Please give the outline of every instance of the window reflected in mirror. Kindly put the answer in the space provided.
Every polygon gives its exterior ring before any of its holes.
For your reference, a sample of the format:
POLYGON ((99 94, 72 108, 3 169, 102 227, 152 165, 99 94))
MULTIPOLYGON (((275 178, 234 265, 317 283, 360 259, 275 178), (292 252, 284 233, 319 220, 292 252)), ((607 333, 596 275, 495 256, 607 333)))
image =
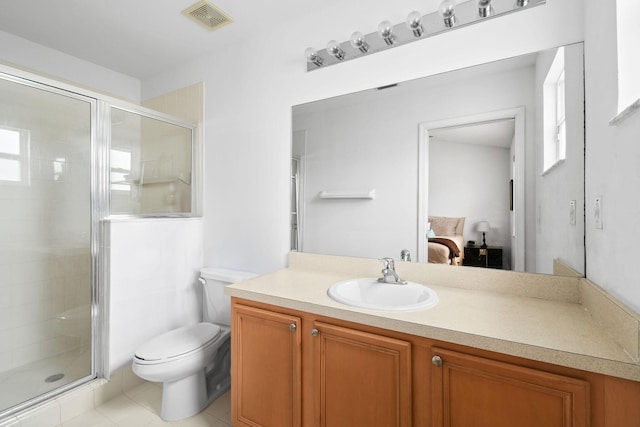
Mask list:
POLYGON ((544 171, 547 171, 566 158, 566 135, 565 102, 565 72, 564 47, 559 47, 544 81, 543 92, 544 130, 545 128, 544 141, 544 171))

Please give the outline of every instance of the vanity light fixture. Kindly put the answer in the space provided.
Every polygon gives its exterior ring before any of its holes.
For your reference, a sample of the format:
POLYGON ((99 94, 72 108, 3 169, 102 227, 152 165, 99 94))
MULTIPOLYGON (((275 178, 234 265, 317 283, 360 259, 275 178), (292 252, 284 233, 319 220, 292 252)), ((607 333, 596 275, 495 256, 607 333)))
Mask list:
POLYGON ((456 23, 456 17, 455 10, 456 4, 455 0, 445 0, 441 2, 438 10, 444 22, 445 27, 449 28, 453 27, 456 23))
POLYGON ((305 50, 305 55, 307 63, 307 71, 311 71, 396 47, 401 45, 433 36, 458 28, 501 16, 507 14, 521 11, 545 4, 547 0, 457 0, 442 0, 437 11, 422 15, 419 11, 410 12, 405 21, 394 25, 388 21, 384 21, 378 25, 378 30, 364 35, 360 30, 353 32, 348 42, 339 42, 332 39, 323 50, 316 51, 312 46, 305 50))
POLYGON ((484 18, 485 18, 491 15, 492 11, 492 9, 491 4, 492 0, 477 0, 478 12, 478 16, 484 18))
POLYGON ((385 43, 389 46, 394 45, 396 36, 393 34, 393 24, 388 21, 382 21, 378 26, 378 33, 385 43))
POLYGON ((369 44, 366 42, 365 37, 362 32, 356 31, 351 35, 350 42, 351 46, 352 46, 357 49, 362 53, 367 53, 369 50, 369 44))
POLYGON ((305 50, 305 55, 307 59, 307 61, 314 64, 318 67, 322 66, 324 62, 323 58, 319 56, 318 52, 314 49, 314 48, 310 47, 305 50))
POLYGON ((340 46, 340 43, 334 40, 332 40, 328 42, 327 47, 327 52, 328 52, 334 56, 339 60, 343 60, 345 57, 345 53, 340 46))
POLYGON ((413 35, 417 38, 421 37, 424 32, 424 29, 422 25, 422 16, 419 11, 414 11, 409 14, 407 18, 406 24, 408 28, 412 31, 413 35))

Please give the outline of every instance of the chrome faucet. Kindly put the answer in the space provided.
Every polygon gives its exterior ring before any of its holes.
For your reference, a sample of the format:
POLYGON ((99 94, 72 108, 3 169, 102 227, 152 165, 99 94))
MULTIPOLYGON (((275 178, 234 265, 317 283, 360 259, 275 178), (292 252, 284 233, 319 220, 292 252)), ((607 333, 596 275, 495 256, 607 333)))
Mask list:
POLYGON ((383 268, 381 272, 383 276, 376 280, 381 283, 398 284, 405 284, 408 282, 401 280, 395 270, 395 266, 393 258, 383 258, 379 260, 383 263, 383 268))
POLYGON ((403 249, 401 252, 401 259, 402 261, 411 262, 411 255, 409 250, 407 249, 403 249))

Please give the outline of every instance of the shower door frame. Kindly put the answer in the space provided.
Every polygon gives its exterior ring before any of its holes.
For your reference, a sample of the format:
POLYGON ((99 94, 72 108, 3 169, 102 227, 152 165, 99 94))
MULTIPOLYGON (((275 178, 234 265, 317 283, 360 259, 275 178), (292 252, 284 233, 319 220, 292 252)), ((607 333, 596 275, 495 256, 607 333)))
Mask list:
POLYGON ((105 250, 108 246, 108 235, 105 228, 105 219, 108 215, 108 142, 109 128, 104 116, 108 114, 109 104, 102 95, 78 88, 62 82, 0 64, 0 79, 86 102, 90 105, 90 216, 91 304, 91 369, 88 375, 50 391, 33 397, 12 407, 0 410, 0 418, 18 413, 95 379, 105 376, 107 361, 105 357, 105 344, 108 340, 106 309, 108 278, 108 255, 105 250))

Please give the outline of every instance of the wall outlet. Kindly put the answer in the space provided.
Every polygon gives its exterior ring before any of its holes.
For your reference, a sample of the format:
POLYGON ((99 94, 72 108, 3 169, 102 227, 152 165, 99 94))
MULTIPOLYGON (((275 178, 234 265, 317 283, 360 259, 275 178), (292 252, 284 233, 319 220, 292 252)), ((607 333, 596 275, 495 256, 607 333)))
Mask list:
POLYGON ((594 227, 597 229, 603 229, 603 203, 602 196, 597 196, 596 198, 595 196, 594 207, 594 227))
POLYGON ((576 225, 576 200, 571 200, 570 203, 570 208, 569 217, 570 225, 576 225))

